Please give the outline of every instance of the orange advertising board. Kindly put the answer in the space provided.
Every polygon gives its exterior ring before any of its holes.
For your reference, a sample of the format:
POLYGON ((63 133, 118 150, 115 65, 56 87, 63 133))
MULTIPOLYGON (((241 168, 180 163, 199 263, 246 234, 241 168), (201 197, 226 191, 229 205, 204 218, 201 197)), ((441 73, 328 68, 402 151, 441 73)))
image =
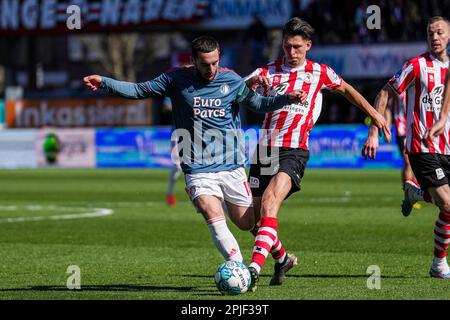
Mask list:
POLYGON ((130 100, 114 98, 90 98, 88 99, 52 99, 30 100, 10 100, 6 102, 6 126, 9 128, 31 128, 54 127, 70 128, 83 127, 127 127, 148 126, 152 124, 152 99, 138 100, 130 100))

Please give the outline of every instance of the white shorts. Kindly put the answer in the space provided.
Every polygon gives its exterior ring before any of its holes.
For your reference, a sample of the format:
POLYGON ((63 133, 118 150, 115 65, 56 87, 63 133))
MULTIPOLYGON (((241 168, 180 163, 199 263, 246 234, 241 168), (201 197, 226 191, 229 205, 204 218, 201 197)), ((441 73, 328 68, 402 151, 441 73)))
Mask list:
POLYGON ((208 195, 215 196, 224 201, 226 201, 238 206, 248 207, 252 206, 253 200, 250 188, 247 179, 246 173, 244 167, 240 167, 231 171, 225 171, 209 173, 201 173, 187 174, 185 175, 186 191, 192 202, 200 195, 208 195))

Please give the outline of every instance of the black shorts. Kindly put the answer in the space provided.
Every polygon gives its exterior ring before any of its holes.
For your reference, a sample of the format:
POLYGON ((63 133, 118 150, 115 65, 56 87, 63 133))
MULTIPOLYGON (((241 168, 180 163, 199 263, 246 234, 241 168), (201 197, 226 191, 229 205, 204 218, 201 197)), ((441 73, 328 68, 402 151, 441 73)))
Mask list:
POLYGON ((404 153, 405 147, 406 136, 402 136, 396 135, 396 137, 397 145, 402 155, 404 153))
POLYGON ((449 183, 450 171, 450 156, 446 155, 430 153, 416 153, 408 155, 411 165, 413 171, 421 187, 424 189, 431 187, 435 188, 449 183))
POLYGON ((307 162, 310 156, 309 151, 307 150, 295 148, 275 147, 269 147, 261 146, 261 151, 259 144, 255 150, 256 162, 251 164, 249 176, 249 182, 253 197, 262 197, 263 194, 270 182, 271 178, 279 172, 283 172, 289 175, 292 181, 292 186, 286 198, 288 198, 291 194, 300 190, 301 180, 303 177, 307 162))

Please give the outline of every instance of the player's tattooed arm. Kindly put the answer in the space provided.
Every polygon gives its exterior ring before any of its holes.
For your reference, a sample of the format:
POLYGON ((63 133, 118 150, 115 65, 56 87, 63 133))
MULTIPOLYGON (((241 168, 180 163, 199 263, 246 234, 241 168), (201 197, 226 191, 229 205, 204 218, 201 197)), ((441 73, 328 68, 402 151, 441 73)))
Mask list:
POLYGON ((249 89, 247 85, 243 84, 240 89, 237 96, 237 102, 242 104, 246 106, 253 111, 259 113, 265 113, 274 111, 279 109, 286 105, 294 103, 302 103, 307 99, 307 95, 304 91, 298 90, 293 91, 288 94, 274 97, 265 97, 256 93, 249 89))

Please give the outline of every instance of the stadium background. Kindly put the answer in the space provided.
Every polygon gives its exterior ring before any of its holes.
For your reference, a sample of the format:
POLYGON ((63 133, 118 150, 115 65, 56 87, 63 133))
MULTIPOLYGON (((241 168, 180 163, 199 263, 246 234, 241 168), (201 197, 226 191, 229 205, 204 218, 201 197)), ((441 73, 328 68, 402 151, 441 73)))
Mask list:
MULTIPOLYGON (((210 240, 202 220, 187 200, 181 181, 177 186, 177 209, 167 207, 164 196, 167 185, 168 170, 147 170, 170 167, 170 113, 165 112, 160 99, 129 101, 89 91, 83 87, 82 76, 96 73, 135 82, 149 80, 172 66, 188 61, 190 40, 199 35, 208 34, 217 37, 223 47, 221 64, 245 76, 257 66, 280 56, 280 27, 292 16, 304 17, 317 31, 308 58, 329 64, 372 103, 377 93, 407 58, 420 54, 426 49, 426 20, 430 16, 450 13, 450 1, 262 0, 129 0, 69 1, 81 7, 81 29, 70 31, 66 26, 68 1, 50 0, 0 0, 0 255, 0 299, 220 299, 210 276, 221 260, 210 240), (81 266, 83 291, 76 295, 66 289, 66 267, 73 264, 81 266), (63 147, 54 165, 45 160, 43 145, 48 133, 56 133, 63 147), (376 4, 381 8, 381 29, 369 30, 366 25, 366 7, 376 4), (95 219, 76 219, 84 214, 95 219)), ((311 168, 305 176, 303 191, 283 204, 279 226, 287 249, 300 253, 300 266, 281 289, 266 289, 271 266, 264 269, 259 291, 254 295, 244 295, 243 299, 448 299, 448 291, 443 283, 431 282, 426 273, 433 246, 431 232, 436 213, 431 206, 424 206, 417 215, 405 220, 398 211, 402 196, 399 168, 403 165, 395 143, 381 145, 376 161, 362 161, 360 151, 368 130, 364 115, 337 95, 325 94, 322 114, 311 136, 311 168), (368 290, 366 268, 375 263, 383 272, 382 290, 368 290)), ((242 109, 243 124, 248 128, 259 128, 263 117, 242 109)), ((252 238, 231 226, 246 256, 250 254, 252 238)))
MULTIPOLYGON (((148 80, 169 68, 189 61, 189 43, 196 36, 207 33, 219 38, 222 48, 221 65, 235 70, 244 77, 256 67, 280 56, 280 29, 290 16, 301 16, 311 23, 317 31, 309 58, 329 65, 354 86, 371 102, 388 78, 398 70, 404 60, 425 51, 425 17, 445 13, 449 6, 449 1, 356 1, 221 0, 203 1, 198 0, 168 1, 71 1, 81 7, 81 30, 70 30, 66 27, 68 1, 0 1, 0 97, 4 99, 0 104, 0 151, 9 154, 0 156, 0 167, 36 167, 45 166, 42 155, 42 128, 56 132, 62 142, 62 150, 56 166, 69 167, 170 167, 169 151, 170 145, 167 128, 171 123, 171 114, 162 108, 162 99, 128 101, 107 96, 101 93, 91 93, 82 86, 82 76, 95 73, 135 82, 148 80), (368 5, 378 5, 381 10, 381 28, 370 30, 366 25, 368 5)), ((401 158, 394 144, 381 146, 378 161, 363 162, 358 154, 366 132, 363 113, 351 106, 340 96, 325 94, 322 114, 317 125, 343 125, 339 128, 323 126, 313 131, 311 167, 401 167, 401 158)), ((260 126, 264 117, 242 108, 241 113, 244 126, 260 126)))

